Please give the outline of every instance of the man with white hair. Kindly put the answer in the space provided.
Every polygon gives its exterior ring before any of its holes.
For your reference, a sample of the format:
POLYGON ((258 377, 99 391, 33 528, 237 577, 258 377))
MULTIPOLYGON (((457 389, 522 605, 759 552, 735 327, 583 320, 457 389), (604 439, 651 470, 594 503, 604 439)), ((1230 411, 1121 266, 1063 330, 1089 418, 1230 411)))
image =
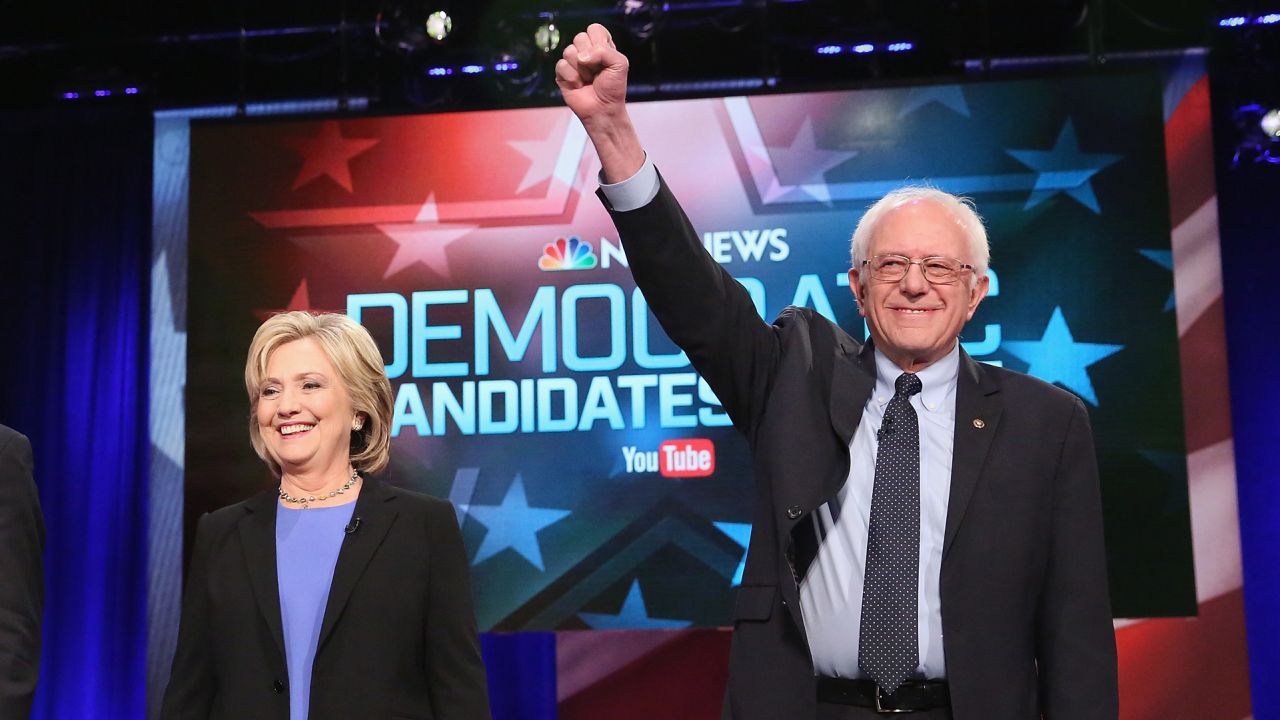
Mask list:
POLYGON ((1118 715, 1116 659, 1108 596, 1099 483, 1088 416, 1079 398, 1034 378, 972 361, 959 345, 959 333, 988 291, 986 232, 971 204, 935 189, 914 187, 893 192, 868 209, 853 236, 850 284, 872 339, 863 345, 810 309, 789 307, 770 326, 760 319, 747 292, 705 252, 688 220, 642 148, 625 108, 628 63, 601 25, 593 25, 565 49, 556 77, 567 104, 581 120, 603 163, 601 195, 617 227, 634 276, 656 317, 711 387, 752 448, 757 494, 752 536, 737 602, 724 717, 756 720, 863 718, 903 712, 921 720, 1115 719, 1118 715))

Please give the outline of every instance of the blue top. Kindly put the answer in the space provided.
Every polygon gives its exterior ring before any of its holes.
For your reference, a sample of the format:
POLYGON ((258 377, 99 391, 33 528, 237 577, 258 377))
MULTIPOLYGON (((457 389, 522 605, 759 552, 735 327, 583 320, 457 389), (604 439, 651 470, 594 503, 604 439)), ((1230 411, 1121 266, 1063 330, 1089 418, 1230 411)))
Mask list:
POLYGON ((352 516, 355 502, 329 508, 291 509, 277 505, 276 542, 278 584, 289 682, 291 720, 304 720, 308 717, 311 676, 320 631, 339 552, 345 535, 344 531, 352 516))

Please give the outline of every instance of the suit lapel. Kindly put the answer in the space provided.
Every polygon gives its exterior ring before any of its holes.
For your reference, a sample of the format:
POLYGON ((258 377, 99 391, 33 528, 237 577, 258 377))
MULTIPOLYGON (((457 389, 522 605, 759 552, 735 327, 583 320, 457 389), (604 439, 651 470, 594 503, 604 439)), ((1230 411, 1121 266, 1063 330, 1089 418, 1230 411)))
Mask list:
POLYGON ((357 529, 345 536, 337 561, 318 640, 317 649, 323 647, 345 607, 359 579, 394 521, 397 514, 394 501, 396 496, 393 491, 375 480, 363 479, 365 484, 353 510, 353 522, 359 521, 357 529))
POLYGON ((280 653, 280 658, 285 657, 278 583, 275 530, 277 495, 273 492, 264 492, 253 498, 246 504, 246 516, 238 525, 244 557, 254 595, 260 610, 280 653))
MULTIPOLYGON (((861 346, 843 331, 835 329, 835 352, 833 360, 829 406, 830 421, 846 452, 860 420, 864 407, 874 388, 875 382, 875 366, 874 351, 870 340, 861 346)), ((809 528, 809 514, 793 519, 779 520, 784 523, 779 538, 786 545, 780 550, 794 565, 806 566, 813 558, 798 558, 796 554, 817 553, 810 533, 797 540, 795 533, 797 527, 809 528)), ((803 632, 804 626, 798 599, 798 586, 788 583, 781 588, 795 625, 803 632)), ((835 495, 847 478, 847 464, 845 476, 821 478, 821 503, 835 495)))
POLYGON ((981 365, 961 350, 960 366, 957 382, 952 474, 944 538, 943 557, 948 553, 961 523, 983 468, 1001 417, 1003 405, 999 395, 999 387, 981 365))
MULTIPOLYGON (((831 389, 830 412, 832 425, 846 447, 851 441, 861 417, 864 408, 875 386, 876 374, 873 344, 869 340, 860 346, 847 335, 840 333, 837 342, 837 354, 834 365, 831 389)), ((846 478, 840 478, 838 482, 843 483, 846 478)))

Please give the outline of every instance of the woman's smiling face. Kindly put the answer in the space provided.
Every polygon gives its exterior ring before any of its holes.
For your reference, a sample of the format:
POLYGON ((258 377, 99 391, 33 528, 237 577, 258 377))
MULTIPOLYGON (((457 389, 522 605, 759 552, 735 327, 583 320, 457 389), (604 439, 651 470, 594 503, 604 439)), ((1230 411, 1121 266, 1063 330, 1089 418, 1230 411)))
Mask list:
POLYGON ((267 360, 266 377, 260 390, 256 414, 259 430, 269 452, 287 475, 313 471, 333 471, 335 467, 349 464, 351 436, 355 415, 350 398, 338 374, 319 344, 308 337, 286 343, 273 350, 267 360))

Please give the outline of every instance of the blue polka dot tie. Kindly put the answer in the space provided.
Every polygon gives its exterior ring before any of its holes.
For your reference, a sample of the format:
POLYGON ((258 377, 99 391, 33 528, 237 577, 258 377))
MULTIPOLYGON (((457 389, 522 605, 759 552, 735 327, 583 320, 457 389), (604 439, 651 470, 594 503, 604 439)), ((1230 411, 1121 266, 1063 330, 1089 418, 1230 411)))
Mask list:
POLYGON ((887 405, 879 434, 871 507, 862 605, 858 659, 860 669, 887 693, 892 693, 915 672, 918 662, 918 633, 917 602, 920 532, 920 458, 918 418, 909 397, 921 391, 922 385, 916 374, 904 373, 895 382, 895 394, 887 405))

